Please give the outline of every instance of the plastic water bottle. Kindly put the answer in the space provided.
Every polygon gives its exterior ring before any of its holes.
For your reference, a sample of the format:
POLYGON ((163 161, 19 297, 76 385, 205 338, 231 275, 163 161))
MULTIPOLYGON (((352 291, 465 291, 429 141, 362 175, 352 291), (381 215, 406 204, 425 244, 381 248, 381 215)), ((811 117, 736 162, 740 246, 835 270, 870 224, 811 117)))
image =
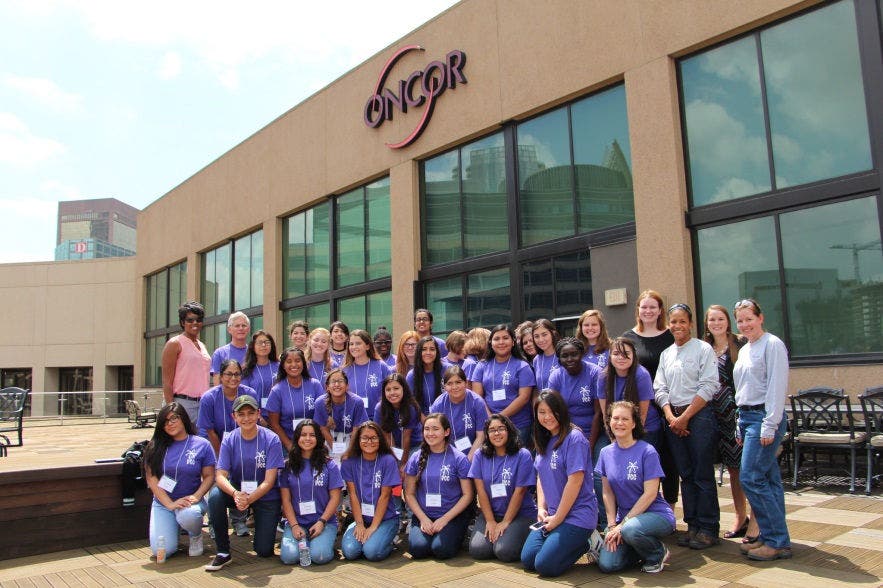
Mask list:
POLYGON ((161 564, 165 562, 166 558, 166 553, 165 536, 159 536, 157 543, 156 563, 161 564))
POLYGON ((303 568, 311 565, 311 557, 308 543, 305 537, 298 540, 298 547, 300 560, 300 564, 303 568))

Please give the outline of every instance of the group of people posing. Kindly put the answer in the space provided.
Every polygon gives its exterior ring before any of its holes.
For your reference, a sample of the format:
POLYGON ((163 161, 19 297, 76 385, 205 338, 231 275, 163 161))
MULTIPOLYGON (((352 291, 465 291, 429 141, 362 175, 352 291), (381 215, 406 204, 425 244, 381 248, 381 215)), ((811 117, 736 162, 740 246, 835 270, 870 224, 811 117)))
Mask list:
POLYGON ((687 530, 676 544, 701 550, 719 543, 720 514, 713 469, 718 459, 729 468, 736 518, 724 537, 743 537, 742 550, 749 558, 763 561, 791 557, 776 451, 787 423, 783 417, 788 371, 787 353, 780 339, 763 331, 763 315, 755 300, 739 301, 733 311, 741 336, 735 336, 727 309, 715 305, 706 310, 701 339, 692 337, 694 315, 685 303, 665 310, 660 294, 648 289, 638 298, 635 328, 611 340, 601 311, 587 310, 579 319, 575 337, 562 338, 550 320, 452 332, 444 341, 432 334, 432 313, 422 308, 415 313, 415 329, 402 334, 393 355, 391 333, 382 327, 372 334, 335 321, 327 331, 296 320, 289 328, 290 346, 277 355, 275 339, 263 329, 251 333, 248 316, 234 312, 227 323, 232 342, 209 355, 199 336, 205 312, 197 302, 187 302, 178 310, 183 333, 169 340, 162 355, 165 405, 159 412, 154 436, 145 454, 145 474, 154 496, 150 524, 150 548, 159 557, 175 552, 180 528, 190 536, 189 555, 203 554, 202 519, 207 512, 217 552, 207 571, 219 570, 231 561, 228 525, 239 535, 250 534, 245 515, 252 512, 255 553, 272 557, 282 519, 281 560, 295 564, 308 548, 312 564, 332 561, 338 536, 343 558, 377 561, 390 556, 401 527, 407 527, 408 551, 415 558, 456 556, 465 542, 472 557, 517 561, 544 576, 559 576, 590 550, 602 571, 615 572, 634 565, 651 574, 662 571, 670 555, 662 539, 674 531, 679 486, 687 530))

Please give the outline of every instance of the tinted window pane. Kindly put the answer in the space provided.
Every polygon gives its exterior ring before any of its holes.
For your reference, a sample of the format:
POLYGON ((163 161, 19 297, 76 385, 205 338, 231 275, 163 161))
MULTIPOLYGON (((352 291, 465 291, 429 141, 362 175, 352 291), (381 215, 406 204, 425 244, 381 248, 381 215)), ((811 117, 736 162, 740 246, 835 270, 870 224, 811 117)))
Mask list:
POLYGON ((624 86, 619 86, 575 103, 571 108, 578 211, 578 231, 585 232, 620 224, 634 220, 634 207, 629 138, 624 86))
POLYGON ((366 299, 367 317, 367 330, 373 335, 377 328, 385 325, 388 329, 392 329, 392 299, 390 290, 367 295, 366 299))
POLYGON ((509 272, 508 268, 499 269, 470 275, 467 281, 467 328, 472 328, 478 326, 492 326, 496 324, 511 322, 511 302, 509 272))
MULTIPOLYGON (((167 326, 179 325, 178 312, 178 308, 187 298, 186 283, 187 265, 185 261, 169 268, 169 276, 168 280, 169 294, 167 326)), ((161 308, 165 308, 165 302, 163 302, 161 308)))
POLYGON ((574 234, 572 175, 568 130, 567 109, 561 108, 517 126, 517 137, 518 171, 520 194, 520 208, 521 240, 524 246, 574 234))
POLYGON ((737 300, 750 297, 756 299, 764 311, 766 329, 784 339, 778 265, 776 247, 774 221, 771 216, 702 230, 698 231, 699 264, 700 268, 700 299, 703 310, 712 304, 720 304, 731 310, 737 300))
POLYGON ((581 314, 584 310, 592 307, 592 286, 589 254, 587 250, 569 255, 558 257, 554 259, 556 303, 554 317, 574 316, 581 314))
POLYGON ((284 331, 282 339, 276 339, 278 349, 284 349, 288 344, 287 329, 287 325, 296 320, 305 320, 309 324, 311 328, 322 327, 326 328, 330 323, 330 307, 329 303, 321 303, 319 304, 291 309, 285 311, 283 317, 284 331))
POLYGON ((161 367, 161 360, 162 352, 167 338, 163 336, 147 339, 146 344, 145 369, 144 372, 144 386, 162 386, 161 367))
POLYGON ((551 259, 525 264, 522 271, 523 305, 524 315, 527 320, 535 320, 542 317, 550 318, 554 316, 553 272, 551 259))
POLYGON ((363 190, 360 188, 340 197, 337 201, 338 226, 337 231, 337 272, 338 286, 345 286, 365 281, 365 219, 363 190))
POLYGON ((426 291, 427 308, 434 314, 433 329, 441 332, 446 332, 463 327, 463 300, 462 281, 460 277, 434 281, 427 284, 426 291))
POLYGON ((356 329, 365 329, 365 315, 366 309, 364 296, 360 296, 337 301, 337 319, 342 321, 347 324, 351 332, 356 329))
POLYGON ((250 307, 252 302, 251 295, 251 270, 252 247, 251 234, 234 241, 234 300, 233 309, 238 310, 250 307))
POLYGON ((782 214, 780 218, 783 258, 786 269, 787 296, 793 355, 812 355, 883 351, 883 325, 881 321, 880 302, 883 298, 883 264, 876 199, 871 197, 782 214))
POLYGON ((231 244, 227 244, 204 254, 204 271, 202 295, 207 317, 230 312, 231 306, 231 278, 232 274, 231 259, 231 244))
POLYGON ((210 354, 219 347, 226 344, 228 341, 228 334, 226 328, 226 322, 205 326, 200 333, 200 337, 210 354))
POLYGON ((854 7, 851 1, 844 1, 812 12, 762 32, 761 40, 770 117, 777 188, 782 188, 869 169, 871 164, 867 118, 856 31, 854 7))
POLYGON ((365 278, 369 280, 390 276, 390 241, 390 197, 389 178, 384 178, 366 187, 366 201, 368 209, 368 231, 367 274, 365 278))
MULTIPOLYGON (((462 175, 463 196, 462 203, 465 219, 465 256, 469 257, 508 249, 507 187, 506 183, 505 148, 502 134, 498 133, 462 148, 461 152, 463 166, 462 175)), ((457 236, 453 229, 457 224, 448 224, 444 229, 445 234, 457 236)), ((459 206, 453 212, 459 214, 459 206)))
POLYGON ((251 235, 251 251, 250 276, 250 306, 259 306, 263 304, 263 277, 264 273, 263 254, 263 233, 261 229, 251 235))
POLYGON ((456 150, 426 161, 424 165, 424 198, 423 225, 424 245, 427 264, 437 264, 456 260, 462 257, 461 237, 458 154, 456 150))
POLYGON ((251 326, 250 330, 252 334, 258 330, 263 329, 263 315, 258 315, 250 317, 251 326))
POLYGON ((767 146, 760 86, 760 78, 755 37, 747 37, 680 62, 688 153, 689 177, 693 206, 699 206, 767 191, 771 188, 767 146))
POLYGON ((330 288, 331 261, 330 256, 330 215, 331 207, 330 203, 324 203, 305 212, 305 229, 306 238, 305 242, 306 274, 306 293, 315 293, 325 291, 330 288))
POLYGON ((301 213, 285 219, 285 243, 283 255, 286 279, 285 278, 283 297, 288 298, 304 295, 307 291, 306 286, 306 263, 307 259, 306 252, 305 220, 307 213, 301 213))

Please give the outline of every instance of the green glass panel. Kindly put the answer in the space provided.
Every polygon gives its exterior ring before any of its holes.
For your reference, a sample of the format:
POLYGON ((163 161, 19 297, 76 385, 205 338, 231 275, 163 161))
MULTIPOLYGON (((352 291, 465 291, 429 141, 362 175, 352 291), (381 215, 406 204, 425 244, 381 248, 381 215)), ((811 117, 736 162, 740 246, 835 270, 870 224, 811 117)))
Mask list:
POLYGON ((306 277, 307 252, 306 247, 307 238, 305 233, 306 221, 307 214, 311 211, 306 211, 285 219, 283 228, 284 234, 283 266, 285 270, 285 280, 283 294, 283 298, 291 298, 307 294, 306 277))
POLYGON ((571 111, 578 212, 578 232, 586 232, 634 221, 634 203, 628 125, 624 86, 619 86, 582 100, 572 105, 571 111))
POLYGON ((366 295, 367 320, 368 330, 372 335, 381 326, 385 326, 388 330, 392 331, 392 300, 391 291, 384 291, 366 295))
POLYGON ((338 287, 359 283, 365 281, 365 226, 364 193, 363 189, 359 188, 342 196, 337 199, 337 283, 338 287))
POLYGON ((572 316, 579 315, 584 311, 593 306, 590 256, 587 250, 557 257, 554 260, 554 273, 556 300, 554 317, 572 316))
POLYGON ((554 300, 553 263, 552 258, 527 263, 522 266, 523 309, 526 320, 535 320, 542 317, 549 318, 555 317, 554 300))
POLYGON ((307 237, 305 241, 304 253, 306 260, 306 293, 314 293, 326 291, 330 288, 331 269, 330 248, 330 222, 331 204, 327 202, 316 206, 305 213, 305 233, 307 237))
POLYGON ((144 377, 144 385, 150 387, 162 387, 162 375, 161 362, 162 352, 167 338, 163 336, 147 339, 146 344, 146 351, 144 377))
POLYGON ((426 293, 427 309, 433 313, 434 319, 433 329, 442 332, 450 332, 451 330, 463 328, 464 324, 463 291, 463 281, 461 277, 456 277, 429 282, 426 286, 426 293))
MULTIPOLYGON (((169 290, 167 313, 167 322, 166 326, 176 326, 179 324, 178 311, 179 306, 187 301, 187 266, 186 262, 182 262, 169 268, 168 286, 169 290)), ((161 308, 166 308, 165 297, 163 292, 163 300, 161 308)))
MULTIPOLYGON (((506 154, 502 132, 465 146, 461 149, 462 167, 462 188, 463 192, 462 205, 465 221, 464 233, 465 247, 464 256, 468 257, 507 250, 509 246, 506 170, 506 154)), ((459 231, 455 230, 459 223, 460 206, 454 205, 447 214, 448 218, 456 214, 456 219, 447 218, 452 222, 441 225, 441 231, 448 239, 459 238, 459 231)))
POLYGON ((295 308, 285 311, 283 315, 283 331, 277 339, 277 347, 285 348, 288 344, 287 326, 296 320, 304 320, 310 325, 311 329, 318 327, 322 327, 327 328, 330 323, 330 303, 320 303, 314 305, 295 308))
POLYGON ((455 150, 425 161, 424 166, 424 207, 421 225, 427 266, 457 260, 463 257, 461 241, 461 217, 458 154, 455 150))
POLYGON ((251 235, 251 250, 250 277, 250 288, 249 307, 260 306, 263 304, 263 279, 264 275, 263 252, 264 247, 263 238, 263 231, 259 230, 251 235))
POLYGON ((512 306, 510 292, 510 279, 508 267, 493 270, 470 275, 467 280, 467 328, 482 326, 488 327, 502 323, 512 323, 512 306))
POLYGON ((368 210, 368 241, 366 280, 390 277, 391 265, 390 195, 390 186, 388 177, 366 186, 366 203, 368 210))
POLYGON ((358 296, 352 298, 337 300, 337 320, 343 321, 349 328, 351 332, 356 329, 364 329, 366 324, 366 301, 364 296, 358 296))
POLYGON ((235 240, 233 249, 234 261, 234 299, 233 310, 239 310, 252 306, 251 293, 251 273, 252 247, 251 234, 235 240))

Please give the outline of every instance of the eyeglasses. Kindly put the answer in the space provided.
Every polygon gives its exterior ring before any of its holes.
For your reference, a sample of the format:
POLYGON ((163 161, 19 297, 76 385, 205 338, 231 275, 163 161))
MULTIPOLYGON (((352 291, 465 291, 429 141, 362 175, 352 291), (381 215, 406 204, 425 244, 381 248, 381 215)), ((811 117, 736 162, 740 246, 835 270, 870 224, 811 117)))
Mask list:
POLYGON ((492 435, 495 434, 501 434, 507 432, 507 431, 506 427, 494 427, 492 428, 488 428, 488 433, 492 435))
POLYGON ((271 346, 271 342, 268 340, 260 340, 255 342, 255 346, 271 346))
POLYGON ((224 372, 220 375, 227 377, 236 378, 241 378, 243 373, 239 372, 224 372))
POLYGON ((375 436, 370 437, 364 436, 360 437, 360 442, 365 443, 377 443, 379 442, 379 438, 375 436))
POLYGON ((173 414, 168 416, 166 422, 166 424, 175 423, 182 421, 181 420, 179 416, 173 414))
POLYGON ((417 317, 419 318, 415 318, 415 322, 430 322, 430 319, 427 317, 417 317))
POLYGON ((418 343, 405 343, 403 346, 403 348, 408 349, 412 349, 416 348, 417 344, 418 343))
POLYGON ((184 319, 184 322, 188 324, 199 323, 203 323, 203 318, 197 317, 188 317, 184 319))
POLYGON ((392 342, 390 341, 392 340, 375 340, 374 343, 375 346, 390 346, 392 342))

